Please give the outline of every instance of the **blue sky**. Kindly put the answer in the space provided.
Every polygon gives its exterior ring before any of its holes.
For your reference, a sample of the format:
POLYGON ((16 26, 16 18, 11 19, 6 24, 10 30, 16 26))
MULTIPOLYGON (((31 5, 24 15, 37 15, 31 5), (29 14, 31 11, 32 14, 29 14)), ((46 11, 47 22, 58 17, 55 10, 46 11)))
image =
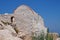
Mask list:
POLYGON ((49 28, 50 32, 56 32, 60 33, 60 0, 0 0, 0 14, 7 13, 13 13, 15 9, 19 6, 23 4, 27 5, 40 15, 43 17, 45 24, 45 26, 49 28))

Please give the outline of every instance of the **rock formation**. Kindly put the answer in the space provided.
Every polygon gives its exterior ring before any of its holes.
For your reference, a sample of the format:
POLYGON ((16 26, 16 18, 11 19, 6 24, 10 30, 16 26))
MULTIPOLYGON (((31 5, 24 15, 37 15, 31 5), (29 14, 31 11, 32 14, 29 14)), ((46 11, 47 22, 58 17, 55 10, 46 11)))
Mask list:
POLYGON ((18 7, 14 12, 13 14, 3 14, 3 15, 0 15, 0 30, 1 32, 0 32, 0 38, 1 40, 32 40, 32 34, 34 34, 34 36, 37 36, 40 35, 42 32, 44 32, 45 36, 47 32, 47 28, 44 26, 44 23, 42 17, 35 12, 32 9, 25 5, 22 5, 18 7), (2 35, 4 35, 2 36, 2 35), (7 32, 6 31, 7 31, 7 32), (5 32, 6 32, 6 33, 5 32), (8 34, 7 34, 8 33, 8 34), (5 39, 4 39, 5 38, 5 39), (8 38, 8 39, 7 39, 8 38))

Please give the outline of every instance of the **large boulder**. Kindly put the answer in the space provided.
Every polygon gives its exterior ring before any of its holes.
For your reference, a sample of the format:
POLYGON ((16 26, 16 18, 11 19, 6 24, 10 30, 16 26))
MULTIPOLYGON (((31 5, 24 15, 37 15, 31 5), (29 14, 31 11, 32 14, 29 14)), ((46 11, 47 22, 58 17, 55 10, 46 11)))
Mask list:
POLYGON ((14 36, 13 37, 10 31, 6 29, 2 30, 0 30, 0 40, 22 40, 22 39, 14 36))
POLYGON ((41 34, 41 31, 46 32, 47 32, 46 28, 43 21, 42 17, 40 16, 30 8, 28 6, 24 5, 20 6, 14 11, 14 15, 16 23, 16 28, 18 31, 18 33, 23 32, 21 33, 25 32, 23 33, 31 35, 32 33, 36 33, 37 35, 41 34))

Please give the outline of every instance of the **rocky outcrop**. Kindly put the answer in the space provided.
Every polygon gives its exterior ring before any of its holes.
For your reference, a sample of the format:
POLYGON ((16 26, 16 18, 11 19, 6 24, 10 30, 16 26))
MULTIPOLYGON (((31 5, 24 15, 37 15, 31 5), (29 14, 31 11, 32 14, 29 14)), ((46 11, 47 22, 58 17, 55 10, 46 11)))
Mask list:
POLYGON ((44 26, 44 23, 42 17, 32 10, 32 9, 25 5, 23 5, 19 7, 14 12, 13 14, 4 14, 4 15, 0 15, 0 38, 1 40, 32 40, 32 34, 33 36, 37 36, 39 35, 43 32, 46 34, 47 33, 47 28, 44 26), (34 34, 34 35, 33 34, 34 34), (2 35, 3 35, 3 36, 2 35))
POLYGON ((32 32, 37 34, 38 35, 42 32, 40 31, 44 31, 44 33, 47 33, 45 31, 47 31, 45 25, 44 27, 44 23, 42 17, 35 12, 27 6, 23 5, 19 7, 14 11, 14 12, 16 24, 16 28, 17 28, 19 32, 18 33, 21 31, 25 33, 26 34, 30 34, 30 36, 32 32))
POLYGON ((11 32, 9 30, 5 29, 4 30, 0 30, 0 40, 23 40, 19 38, 18 37, 12 36, 11 32))

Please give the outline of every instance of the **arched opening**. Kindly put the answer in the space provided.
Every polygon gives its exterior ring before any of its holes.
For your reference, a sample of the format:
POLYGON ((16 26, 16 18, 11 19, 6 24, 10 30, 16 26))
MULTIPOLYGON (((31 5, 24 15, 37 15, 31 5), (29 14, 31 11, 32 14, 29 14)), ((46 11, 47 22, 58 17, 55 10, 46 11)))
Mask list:
POLYGON ((11 23, 15 22, 14 21, 14 18, 16 17, 12 16, 11 19, 11 23))

